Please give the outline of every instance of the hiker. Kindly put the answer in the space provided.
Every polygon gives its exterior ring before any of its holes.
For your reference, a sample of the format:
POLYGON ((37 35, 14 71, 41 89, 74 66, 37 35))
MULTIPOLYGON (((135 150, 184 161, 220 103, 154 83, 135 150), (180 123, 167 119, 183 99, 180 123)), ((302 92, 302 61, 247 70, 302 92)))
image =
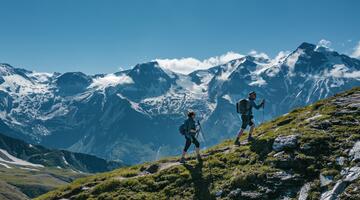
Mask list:
POLYGON ((195 144, 196 150, 197 159, 200 160, 201 160, 200 151, 200 145, 197 139, 196 140, 196 135, 198 131, 196 127, 195 116, 196 116, 195 112, 191 111, 188 114, 188 118, 180 128, 181 129, 180 131, 185 137, 186 141, 185 146, 183 150, 181 159, 180 160, 181 163, 185 163, 185 156, 189 147, 190 147, 191 143, 195 144))
POLYGON ((249 141, 253 140, 252 136, 255 126, 253 119, 253 115, 252 110, 253 107, 257 109, 261 108, 262 106, 264 110, 264 108, 265 100, 261 100, 263 101, 258 105, 255 103, 256 97, 256 92, 253 91, 248 94, 248 99, 244 99, 240 101, 237 105, 237 109, 238 113, 241 113, 242 125, 234 143, 235 145, 239 146, 240 144, 239 140, 244 131, 247 127, 249 124, 250 128, 250 129, 248 137, 248 141, 249 141))

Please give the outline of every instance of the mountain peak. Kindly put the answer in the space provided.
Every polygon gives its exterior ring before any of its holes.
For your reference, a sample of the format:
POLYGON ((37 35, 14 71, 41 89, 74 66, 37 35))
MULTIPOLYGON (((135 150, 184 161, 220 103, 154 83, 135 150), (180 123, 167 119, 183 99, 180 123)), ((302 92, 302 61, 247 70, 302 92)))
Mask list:
POLYGON ((311 50, 311 51, 315 50, 316 46, 316 45, 310 43, 304 42, 296 49, 311 50))
POLYGON ((138 64, 133 68, 136 69, 145 69, 156 68, 160 68, 157 61, 153 61, 149 62, 145 62, 145 63, 138 64))
POLYGON ((9 64, 5 63, 0 63, 0 75, 4 76, 5 75, 9 75, 13 74, 15 70, 13 69, 16 69, 9 64))
POLYGON ((154 76, 158 77, 159 76, 167 79, 169 78, 165 71, 160 67, 157 61, 153 61, 149 62, 138 64, 130 71, 128 75, 132 77, 133 79, 139 76, 143 77, 144 76, 148 77, 150 76, 154 76))

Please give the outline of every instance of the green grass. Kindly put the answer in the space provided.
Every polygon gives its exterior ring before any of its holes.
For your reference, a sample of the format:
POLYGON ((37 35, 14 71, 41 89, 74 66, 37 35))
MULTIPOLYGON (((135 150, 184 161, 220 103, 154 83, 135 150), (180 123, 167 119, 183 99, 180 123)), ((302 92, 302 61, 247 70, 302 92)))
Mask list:
MULTIPOLYGON (((185 165, 177 165, 154 174, 143 176, 136 176, 153 162, 123 168, 109 172, 79 179, 70 184, 36 198, 40 200, 47 200, 63 198, 84 199, 215 199, 215 195, 219 190, 223 191, 222 199, 233 190, 240 187, 242 191, 259 192, 266 199, 274 199, 294 188, 298 191, 304 183, 311 182, 311 189, 309 195, 309 199, 318 199, 321 193, 318 179, 320 174, 333 176, 335 180, 339 179, 340 166, 336 165, 336 158, 340 156, 346 156, 345 150, 351 148, 355 141, 360 139, 360 126, 333 125, 327 130, 321 130, 311 127, 315 123, 319 123, 329 120, 335 120, 350 121, 355 119, 360 121, 360 115, 349 115, 337 116, 333 114, 339 109, 330 102, 335 98, 343 97, 355 93, 360 93, 360 88, 356 88, 347 92, 302 108, 298 108, 281 117, 264 123, 256 129, 255 141, 247 145, 231 148, 229 152, 222 152, 221 149, 232 146, 233 141, 227 140, 202 152, 209 155, 200 162, 192 160, 185 165), (277 136, 291 135, 292 134, 298 135, 298 147, 293 149, 286 149, 281 156, 274 157, 275 153, 272 149, 273 142, 277 136), (280 172, 286 172, 298 177, 288 181, 281 181, 276 175, 280 172), (306 120, 316 115, 320 116, 311 121, 306 120), (81 190, 85 186, 90 186, 89 190, 81 190), (272 192, 265 193, 266 189, 272 192)), ((169 157, 156 162, 158 164, 175 161, 179 157, 169 157)), ((294 199, 297 194, 292 194, 294 199)))

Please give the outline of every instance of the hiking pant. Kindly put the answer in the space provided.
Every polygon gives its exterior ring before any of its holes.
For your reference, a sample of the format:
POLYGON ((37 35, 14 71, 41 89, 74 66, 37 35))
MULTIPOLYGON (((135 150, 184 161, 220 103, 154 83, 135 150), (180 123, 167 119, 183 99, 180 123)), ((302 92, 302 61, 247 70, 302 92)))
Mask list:
POLYGON ((253 119, 253 115, 241 115, 242 123, 241 129, 242 127, 242 129, 246 129, 248 125, 251 126, 255 125, 254 124, 253 119))
POLYGON ((191 144, 192 143, 197 147, 195 148, 199 148, 200 145, 198 141, 195 136, 195 134, 186 134, 185 137, 186 141, 185 146, 183 150, 184 152, 188 152, 187 151, 191 144))

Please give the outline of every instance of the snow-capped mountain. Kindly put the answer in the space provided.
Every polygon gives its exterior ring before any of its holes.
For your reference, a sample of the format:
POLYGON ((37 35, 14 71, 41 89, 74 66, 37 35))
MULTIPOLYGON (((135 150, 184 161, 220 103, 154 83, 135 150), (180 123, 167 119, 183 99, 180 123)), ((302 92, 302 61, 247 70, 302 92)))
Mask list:
MULTIPOLYGON (((177 132, 179 126, 183 121, 185 112, 190 109, 196 110, 203 125, 205 142, 203 145, 209 146, 225 138, 233 137, 240 126, 240 121, 234 105, 238 99, 246 97, 248 92, 252 90, 257 91, 259 99, 266 98, 265 120, 281 115, 296 107, 305 105, 347 89, 360 85, 360 61, 338 53, 327 48, 303 42, 294 52, 272 59, 261 56, 246 56, 206 70, 198 70, 186 75, 176 73, 163 68, 156 62, 140 64, 131 69, 111 74, 89 76, 79 72, 59 73, 38 73, 14 68, 6 64, 0 65, 0 131, 18 137, 48 146, 92 154, 109 159, 121 160, 127 163, 140 162, 181 151, 183 139, 177 132)), ((263 120, 261 112, 255 112, 257 124, 263 120)))

